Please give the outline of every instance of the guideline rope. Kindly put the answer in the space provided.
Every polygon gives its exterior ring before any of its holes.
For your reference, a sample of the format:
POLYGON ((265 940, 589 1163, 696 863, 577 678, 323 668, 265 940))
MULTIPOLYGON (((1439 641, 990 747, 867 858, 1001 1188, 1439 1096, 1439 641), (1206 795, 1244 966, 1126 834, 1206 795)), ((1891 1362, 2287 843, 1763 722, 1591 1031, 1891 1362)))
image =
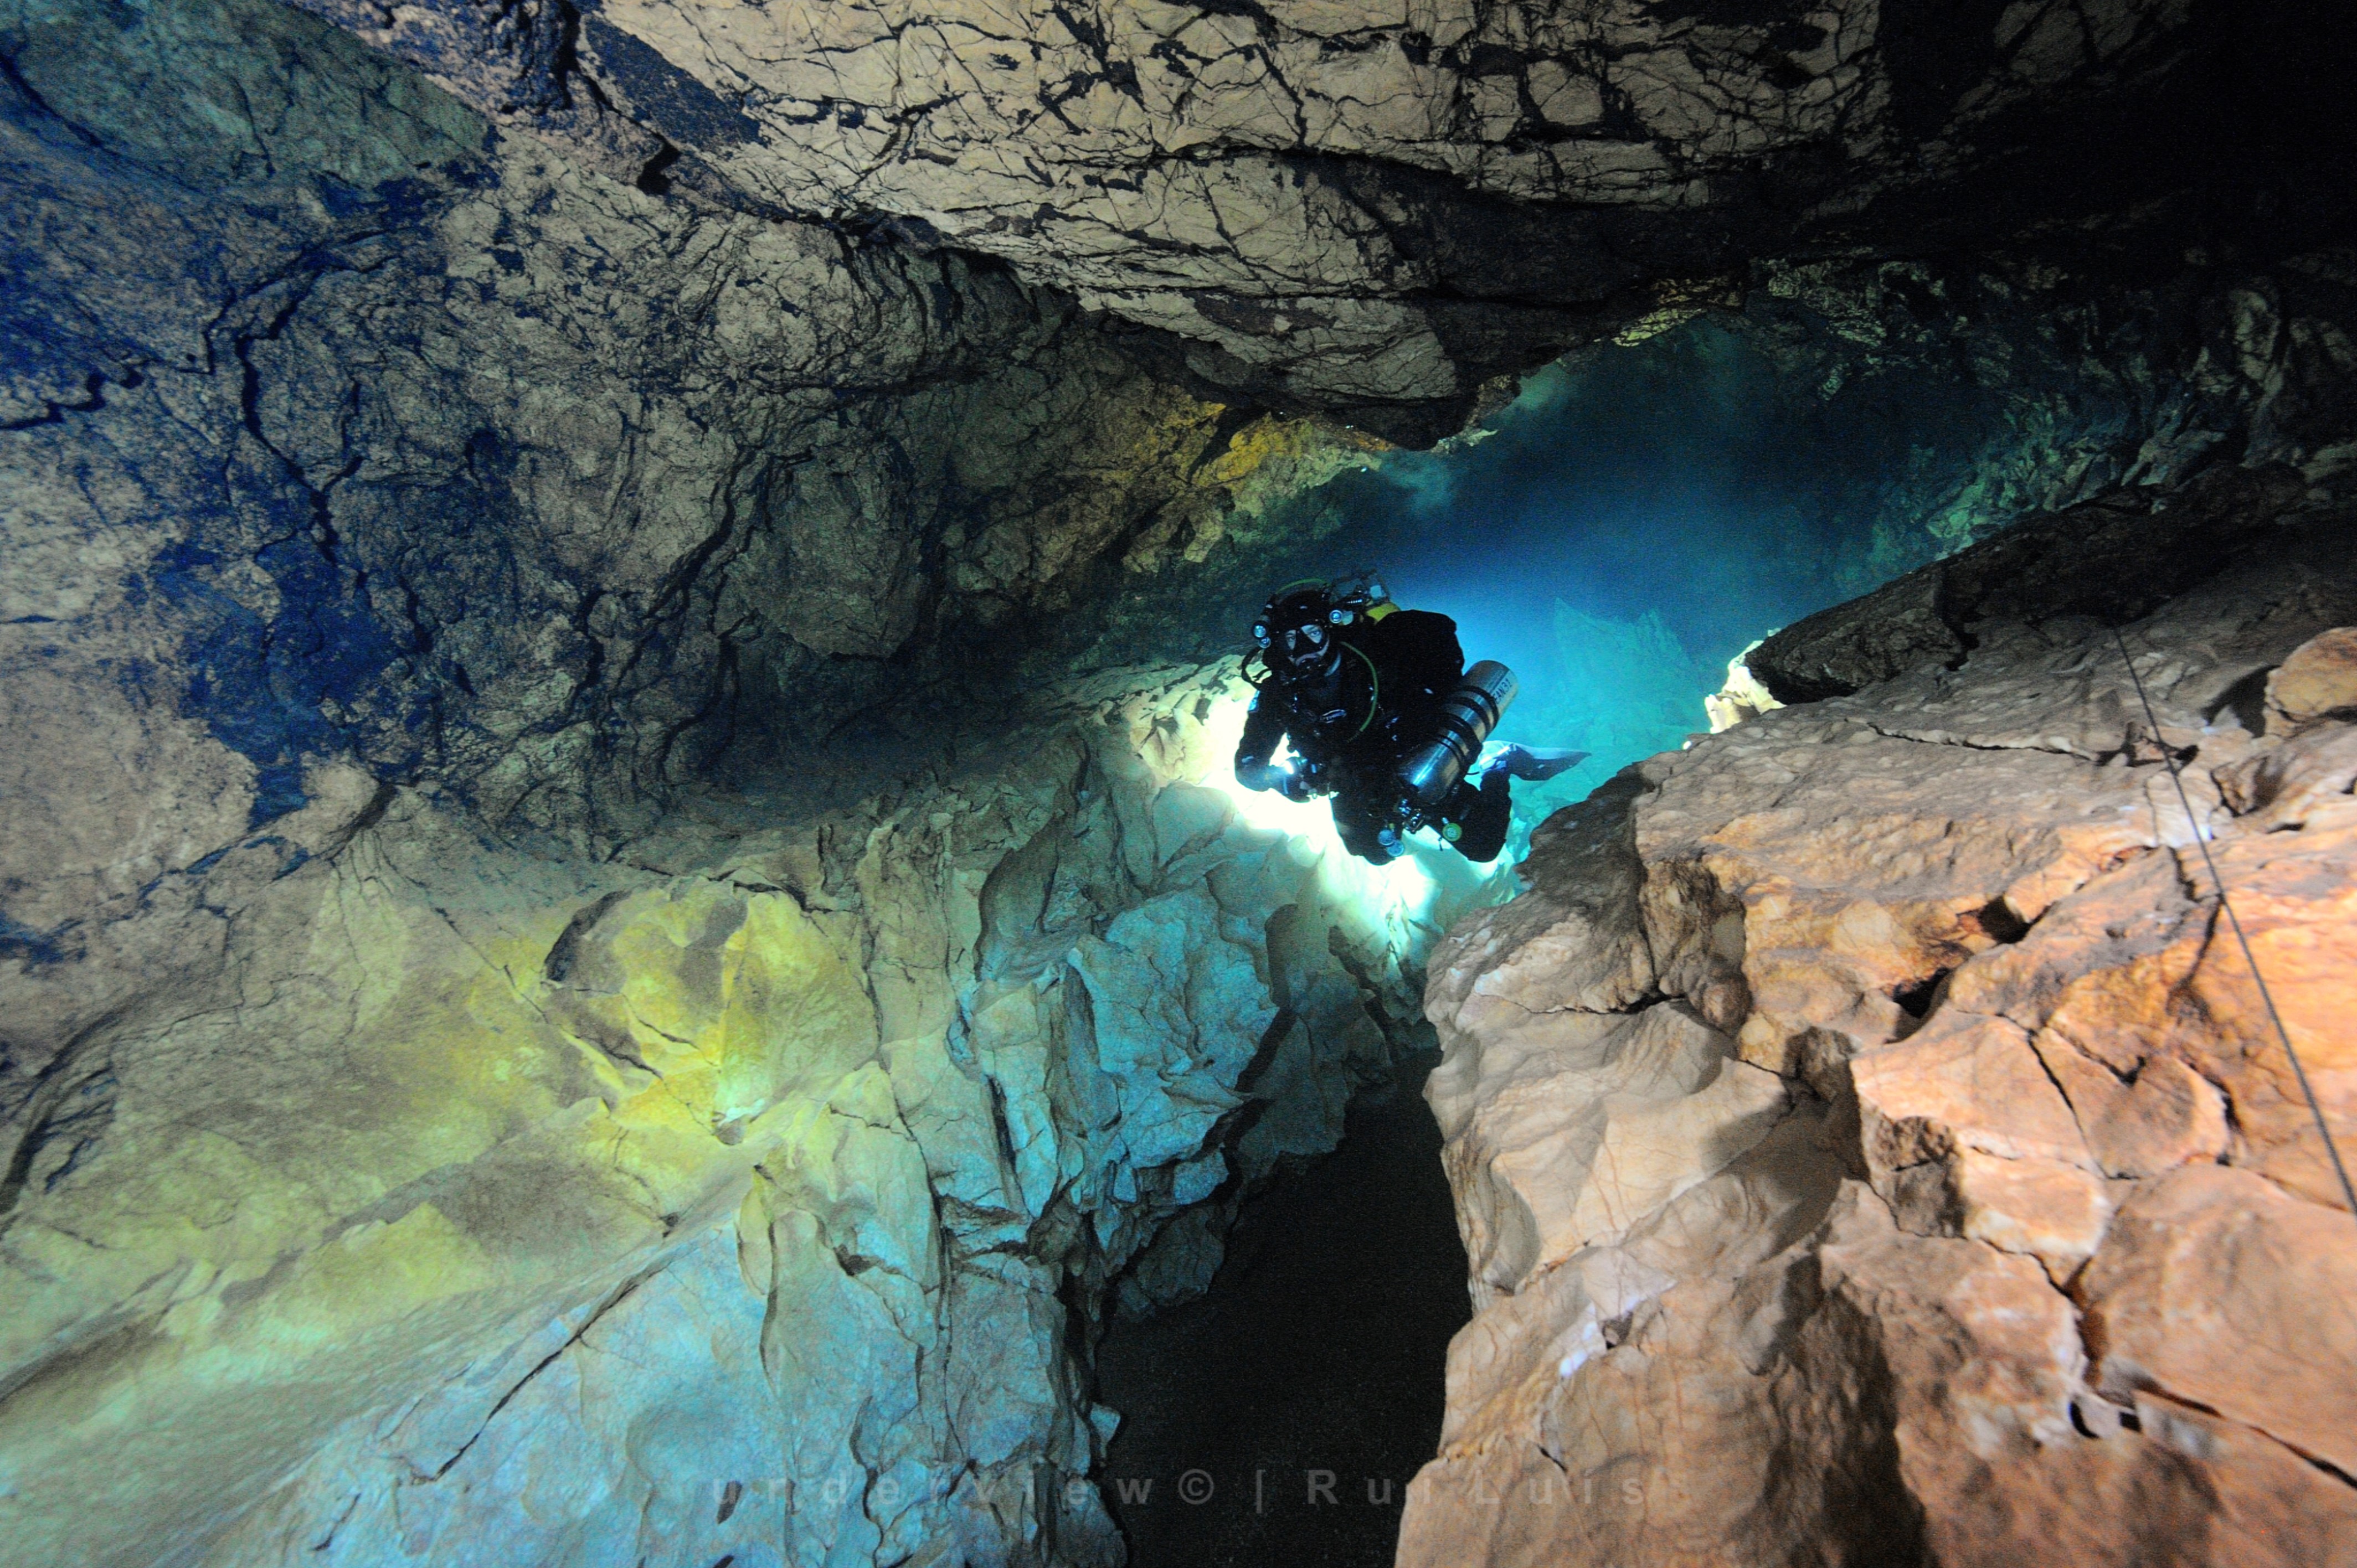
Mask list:
POLYGON ((2175 752, 2163 738, 2157 714, 2118 626, 2111 628, 2143 707, 2154 741, 2160 748, 2179 800, 2194 833, 2210 877, 2217 889, 2221 908, 2234 936, 2320 1134, 2352 1216, 2357 1218, 2357 1186, 2353 1186, 2319 1101, 2237 917, 2210 848, 2210 832, 2192 807, 2175 752))

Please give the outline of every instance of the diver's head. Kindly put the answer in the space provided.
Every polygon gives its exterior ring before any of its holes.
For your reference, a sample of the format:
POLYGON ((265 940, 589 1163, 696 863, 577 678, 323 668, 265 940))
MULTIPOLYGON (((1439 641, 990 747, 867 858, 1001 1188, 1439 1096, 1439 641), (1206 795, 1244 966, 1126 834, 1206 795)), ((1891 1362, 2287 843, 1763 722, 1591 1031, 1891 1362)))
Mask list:
POLYGON ((1356 618, 1353 611, 1340 604, 1324 585, 1297 585, 1284 590, 1272 598, 1254 628, 1255 638, 1272 671, 1291 682, 1313 680, 1331 671, 1339 663, 1341 652, 1334 634, 1356 618))

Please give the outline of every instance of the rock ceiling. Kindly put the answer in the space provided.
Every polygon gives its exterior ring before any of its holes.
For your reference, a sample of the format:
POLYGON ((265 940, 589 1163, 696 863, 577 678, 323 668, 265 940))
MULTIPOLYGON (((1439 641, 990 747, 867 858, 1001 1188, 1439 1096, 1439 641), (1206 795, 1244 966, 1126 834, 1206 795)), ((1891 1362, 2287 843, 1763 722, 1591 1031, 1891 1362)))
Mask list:
POLYGON ((1225 0, 1202 5, 964 0, 955 5, 620 0, 574 12, 561 0, 490 10, 449 0, 389 9, 361 0, 303 0, 310 8, 414 64, 500 122, 541 129, 650 184, 678 185, 753 209, 886 227, 904 240, 987 253, 1099 310, 1176 338, 1195 377, 1293 406, 1397 420, 1397 405, 1463 406, 1485 376, 1529 366, 1654 306, 1663 282, 1720 272, 1779 247, 1921 232, 2042 199, 2093 177, 2083 156, 2060 179, 2021 165, 2019 116, 2080 113, 2163 82, 2189 48, 2188 0, 2070 0, 1955 7, 1848 0, 1482 4, 1475 0, 1225 0))

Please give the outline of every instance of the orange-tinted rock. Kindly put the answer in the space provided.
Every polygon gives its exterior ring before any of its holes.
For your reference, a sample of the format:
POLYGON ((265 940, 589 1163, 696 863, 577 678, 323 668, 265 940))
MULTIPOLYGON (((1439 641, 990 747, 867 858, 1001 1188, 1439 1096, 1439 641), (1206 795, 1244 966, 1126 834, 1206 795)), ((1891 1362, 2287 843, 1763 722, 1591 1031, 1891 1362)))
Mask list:
MULTIPOLYGON (((2310 810, 2302 829, 2225 839, 2215 849, 2217 864, 2266 987, 2345 1155, 2357 1151, 2357 800, 2345 796, 2310 810)), ((2205 1047, 2195 1066, 2225 1089, 2244 1146, 2233 1156, 2315 1202, 2345 1205, 2318 1130, 2239 944, 2222 920, 2212 935, 2187 990, 2186 1012, 2199 1022, 2205 1047)))
POLYGON ((1729 1560, 1772 1562, 1803 1531, 1762 1460, 1778 1447, 1781 1431, 1773 1371, 1798 1302, 1813 1288, 1809 1264, 1782 1243, 1814 1228, 1836 1186, 1815 1143, 1818 1116, 1804 1112, 1620 1240, 1539 1276, 1476 1317, 1452 1345, 1443 1455, 1412 1484, 1400 1551, 1401 1563, 1518 1564, 1729 1560))
POLYGON ((2080 1165, 2037 1158, 2007 1159, 1968 1149, 1939 1167, 1933 1189, 1946 1203, 1931 1223, 1912 1223, 1904 1197, 1909 1183, 1899 1184, 1893 1205, 1902 1227, 1926 1234, 1953 1234, 1986 1242, 2005 1251, 2035 1258, 2057 1284, 2065 1283, 2099 1244, 2112 1208, 2106 1184, 2080 1165))
POLYGON ((2150 1392, 2250 1427, 2313 1459, 2357 1475, 2357 1383, 2348 1374, 2357 1359, 2357 1224, 2348 1216, 2295 1197, 2254 1172, 2200 1165, 2140 1186, 2121 1210, 2080 1286, 2094 1380, 2105 1393, 2124 1402, 2150 1392))
POLYGON ((2069 1104, 2044 1072, 2023 1031, 2007 1020, 1964 1015, 1952 1023, 1944 1019, 1909 1040, 1871 1052, 1851 1063, 1864 1125, 1866 1155, 1878 1176, 1971 1148, 2006 1159, 2040 1158, 2076 1164, 2085 1161, 2085 1146, 2069 1104))
MULTIPOLYGON (((2085 1412, 2103 1403, 2083 1389, 2081 1337, 2070 1306, 2026 1259, 2004 1258, 1971 1242, 1915 1238, 1891 1230, 1869 1198, 1854 1191, 1855 1206, 1838 1206, 1819 1256, 1826 1304, 1799 1335, 1782 1435, 1803 1475, 1824 1474, 1828 1503, 1900 1513, 1876 1486, 1906 1498, 1921 1545, 1885 1521, 1851 1561, 1996 1564, 2304 1563, 2348 1561, 2357 1493, 2250 1428, 2137 1400, 2140 1432, 2085 1412), (1889 1446, 1861 1464, 1859 1436, 1889 1421, 1889 1446)), ((1858 1533, 1831 1519, 1813 1528, 1820 1538, 1858 1533)), ((1797 1552, 1783 1561, 1823 1561, 1797 1552)))
POLYGON ((2296 650, 2266 681, 2266 703, 2270 720, 2301 727, 2325 718, 2357 718, 2357 628, 2342 627, 2319 634, 2296 650))
POLYGON ((1534 1058, 1483 1058, 1478 1073, 1435 1071, 1426 1091, 1450 1139, 1445 1159, 1458 1192, 1477 1196, 1464 1234, 1478 1282, 1495 1290, 1514 1291, 1526 1277, 1598 1242, 1614 1240, 1761 1140, 1783 1114, 1788 1094, 1776 1076, 1731 1058, 1729 1043, 1682 1006, 1665 1003, 1629 1018, 1571 1014, 1555 1016, 1556 1047, 1534 1058), (1577 1111, 1566 1114, 1566 1091, 1577 1097, 1577 1111))
POLYGON ((1556 829, 1597 852, 1547 856, 1535 894, 1461 928, 1427 998, 1448 1057, 1432 1079, 1480 1309, 1453 1348, 1442 1452, 1411 1487, 1398 1557, 1403 1568, 1563 1564, 2237 1564, 2357 1563, 2357 1230, 2216 888, 2222 876, 2275 1003, 2345 1148, 2357 1137, 2357 725, 2335 719, 2342 627, 2357 618, 2357 554, 2287 532, 2283 551, 2170 601, 2124 638, 2158 715, 2148 721, 2111 631, 2094 623, 1978 627, 1969 658, 1765 714, 1628 771, 1556 829), (1711 1101, 1737 1069, 1783 1077, 1793 1110, 1730 1161, 1710 1135, 1711 1101), (1684 1073, 1635 1070, 1674 1019, 1691 1035, 1684 1073), (2262 736, 2227 720, 2272 670, 2274 714, 2262 736), (1695 1070, 1728 1036, 1740 1061, 1695 1070))
POLYGON ((2091 1153, 2106 1175, 2117 1177, 2149 1177, 2191 1161, 2215 1159, 2226 1147, 2228 1135, 2222 1098, 2216 1089, 2171 1055, 2154 1055, 2136 1065, 2134 1078, 2124 1079, 2115 1069, 2073 1048, 2047 1030, 2033 1040, 2042 1063, 2076 1110, 2091 1153))

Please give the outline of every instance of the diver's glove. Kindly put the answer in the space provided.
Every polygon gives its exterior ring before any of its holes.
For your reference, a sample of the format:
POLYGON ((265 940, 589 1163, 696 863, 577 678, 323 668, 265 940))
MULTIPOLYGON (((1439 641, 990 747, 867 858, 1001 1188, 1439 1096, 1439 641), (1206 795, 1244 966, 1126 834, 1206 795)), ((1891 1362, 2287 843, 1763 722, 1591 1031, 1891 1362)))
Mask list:
POLYGON ((1235 774, 1239 783, 1250 790, 1274 790, 1295 801, 1307 801, 1316 797, 1319 791, 1314 770, 1296 764, 1283 764, 1265 760, 1238 762, 1235 774))
POLYGON ((1238 761, 1234 769, 1236 779, 1246 789, 1256 791, 1285 789, 1290 773, 1290 769, 1265 759, 1256 761, 1238 761))

